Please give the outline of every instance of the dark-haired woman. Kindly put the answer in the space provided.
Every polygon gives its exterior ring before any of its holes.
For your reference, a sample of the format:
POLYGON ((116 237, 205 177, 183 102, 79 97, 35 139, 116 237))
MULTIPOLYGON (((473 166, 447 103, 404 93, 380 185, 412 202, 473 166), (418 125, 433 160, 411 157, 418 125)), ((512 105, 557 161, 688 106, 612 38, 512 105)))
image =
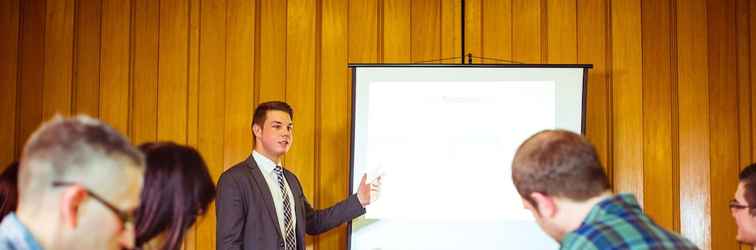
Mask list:
POLYGON ((215 187, 204 161, 199 153, 193 148, 169 142, 160 142, 158 143, 147 143, 140 145, 140 149, 145 155, 147 167, 145 173, 140 205, 136 212, 135 230, 136 234, 136 246, 141 249, 148 250, 156 249, 163 250, 180 250, 185 233, 196 221, 198 217, 204 214, 215 195, 215 187))

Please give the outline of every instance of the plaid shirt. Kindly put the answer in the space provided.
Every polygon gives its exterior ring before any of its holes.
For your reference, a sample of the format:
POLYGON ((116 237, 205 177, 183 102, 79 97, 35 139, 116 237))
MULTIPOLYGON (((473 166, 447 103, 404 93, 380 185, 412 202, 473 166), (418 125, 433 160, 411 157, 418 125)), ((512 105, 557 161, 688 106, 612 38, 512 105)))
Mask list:
POLYGON ((572 249, 588 250, 597 249, 655 249, 659 250, 666 249, 697 250, 696 246, 688 240, 672 232, 667 231, 655 223, 643 213, 633 194, 624 193, 613 196, 602 201, 593 207, 578 229, 566 235, 560 243, 563 250, 572 249))

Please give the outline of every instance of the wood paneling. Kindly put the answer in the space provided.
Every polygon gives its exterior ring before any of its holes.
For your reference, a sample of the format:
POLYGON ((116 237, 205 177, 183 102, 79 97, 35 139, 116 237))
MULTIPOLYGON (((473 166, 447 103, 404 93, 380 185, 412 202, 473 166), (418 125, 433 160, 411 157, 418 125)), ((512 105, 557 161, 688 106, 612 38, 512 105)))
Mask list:
POLYGON ((16 158, 16 129, 17 91, 18 87, 17 80, 18 64, 19 60, 18 56, 19 26, 20 5, 18 0, 0 1, 0 30, 5 31, 0 38, 0 52, 3 56, 0 59, 0 113, 5 117, 7 122, 0 123, 0 169, 5 169, 6 166, 16 158))
POLYGON ((44 59, 45 15, 46 4, 44 0, 20 1, 20 12, 18 50, 18 73, 17 89, 18 93, 17 98, 16 138, 15 142, 18 148, 15 153, 16 157, 20 156, 24 144, 26 140, 35 129, 39 126, 42 121, 42 102, 43 74, 39 74, 44 71, 44 59))
POLYGON ((124 135, 128 135, 129 131, 130 89, 130 38, 131 34, 130 30, 131 4, 126 1, 104 0, 102 4, 102 17, 100 61, 100 86, 102 91, 100 91, 100 118, 104 121, 108 123, 124 135))
POLYGON ((442 36, 440 27, 441 21, 441 0, 416 0, 412 1, 411 12, 412 31, 411 44, 411 53, 412 61, 427 61, 441 58, 441 42, 442 36))
POLYGON ((253 142, 251 132, 251 126, 254 100, 253 89, 253 55, 255 55, 253 35, 256 31, 254 15, 256 6, 251 1, 243 0, 227 0, 226 17, 227 32, 226 41, 226 56, 225 91, 224 96, 225 100, 224 147, 224 161, 223 166, 224 170, 245 159, 251 153, 253 142))
POLYGON ((74 0, 62 0, 60 1, 48 1, 46 9, 45 42, 45 65, 43 73, 44 80, 43 87, 43 103, 42 118, 46 119, 57 113, 64 115, 70 115, 71 111, 72 85, 73 42, 74 4, 74 0))
POLYGON ((642 0, 642 22, 643 72, 642 77, 643 101, 643 185, 645 189, 644 204, 645 211, 661 226, 672 229, 678 228, 675 224, 676 211, 678 206, 674 201, 678 198, 676 187, 669 188, 669 184, 675 184, 676 169, 673 162, 672 131, 673 88, 675 83, 672 72, 672 42, 670 37, 672 16, 671 1, 642 0))
POLYGON ((76 8, 74 40, 73 80, 72 113, 81 113, 96 117, 99 116, 100 68, 100 54, 102 3, 100 0, 81 0, 76 3, 76 8))
MULTIPOLYGON (((383 27, 382 34, 383 32, 383 52, 382 59, 384 63, 410 63, 411 47, 411 33, 410 31, 411 23, 410 19, 411 15, 411 1, 401 0, 385 0, 383 3, 384 10, 383 27)), ((342 64, 336 64, 331 67, 338 67, 342 64)), ((327 28, 325 25, 323 28, 327 28)))
POLYGON ((738 117, 738 104, 737 57, 736 34, 737 26, 734 0, 727 0, 715 1, 709 0, 706 7, 707 11, 709 84, 710 104, 710 130, 717 135, 710 138, 710 174, 710 195, 711 232, 718 232, 711 235, 711 245, 719 248, 730 249, 737 247, 737 243, 733 241, 731 236, 736 234, 735 224, 728 207, 724 205, 732 198, 737 186, 733 185, 734 181, 733 177, 738 175, 740 166, 739 151, 740 145, 738 117))
POLYGON ((676 5, 676 29, 677 63, 677 96, 679 103, 679 133, 680 205, 680 226, 682 235, 688 238, 703 249, 711 249, 711 219, 708 215, 710 211, 709 175, 710 171, 710 123, 707 46, 707 23, 706 2, 702 0, 677 0, 676 5))
POLYGON ((611 105, 609 77, 610 76, 608 44, 608 25, 607 2, 603 0, 579 0, 577 9, 578 62, 591 64, 595 67, 588 72, 587 95, 586 129, 585 133, 589 140, 594 144, 602 162, 609 176, 612 176, 610 159, 611 131, 610 115, 611 105))
MULTIPOLYGON (((260 49, 256 52, 259 56, 256 67, 260 68, 257 84, 257 103, 275 100, 284 100, 286 96, 287 68, 287 61, 288 57, 287 52, 287 1, 275 0, 261 0, 260 21, 260 49)), ((291 42, 304 43, 307 41, 293 41, 291 42)))
MULTIPOLYGON (((288 0, 287 4, 286 49, 286 65, 285 100, 294 108, 294 138, 292 147, 286 156, 284 166, 289 169, 297 175, 304 190, 304 195, 313 206, 317 205, 318 196, 316 192, 316 174, 319 168, 316 155, 318 150, 316 142, 318 138, 316 122, 320 113, 316 107, 318 99, 316 95, 316 65, 320 62, 316 55, 316 44, 320 45, 316 32, 316 7, 314 1, 306 0, 288 0)), ((313 247, 313 238, 307 238, 308 248, 313 247)))
POLYGON ((577 63, 577 8, 577 0, 547 0, 546 11, 547 20, 546 24, 547 36, 547 53, 546 57, 548 63, 577 63))
MULTIPOLYGON (((215 181, 226 168, 248 157, 253 145, 250 127, 254 105, 267 100, 286 100, 295 108, 295 145, 283 163, 298 175, 311 204, 324 209, 348 196, 351 84, 348 63, 405 63, 423 61, 458 64, 460 60, 438 60, 461 56, 461 42, 464 37, 467 53, 492 59, 473 62, 493 63, 508 60, 530 63, 590 63, 595 67, 588 72, 586 136, 594 143, 617 192, 634 192, 650 216, 664 227, 679 231, 704 249, 735 249, 734 224, 724 203, 731 197, 739 168, 754 161, 756 133, 756 90, 753 77, 756 40, 756 2, 747 0, 466 0, 465 33, 461 35, 461 0, 163 0, 159 1, 137 0, 11 0, 0 3, 0 26, 4 32, 0 42, 0 112, 11 121, 0 126, 0 162, 4 165, 18 154, 28 135, 52 113, 85 113, 102 118, 137 143, 158 140, 172 140, 199 148, 215 181)), ((215 217, 213 207, 187 234, 185 249, 215 249, 215 217)), ((308 249, 345 249, 345 226, 308 240, 308 249)))
POLYGON ((613 185, 616 192, 631 192, 636 194, 639 202, 643 201, 643 170, 643 124, 642 101, 643 97, 642 70, 641 12, 641 0, 620 0, 611 2, 612 69, 612 95, 613 153, 613 185))
POLYGON ((157 104, 157 140, 171 140, 183 144, 187 142, 187 121, 188 75, 188 16, 188 2, 181 0, 160 0, 160 17, 159 46, 158 55, 159 59, 158 66, 158 90, 159 96, 157 104))
POLYGON ((159 1, 145 0, 136 0, 134 8, 133 46, 132 51, 134 71, 132 73, 132 115, 131 136, 132 142, 137 144, 149 141, 153 141, 157 139, 158 89, 159 34, 160 16, 159 14, 160 10, 159 1))
MULTIPOLYGON (((503 60, 512 60, 512 0, 482 0, 482 8, 483 12, 482 17, 482 50, 480 56, 488 58, 503 60)), ((482 60, 486 63, 502 63, 501 61, 495 60, 482 60)), ((576 26, 573 18, 572 29, 574 30, 576 26)), ((575 15, 574 8, 572 14, 575 15)))
MULTIPOLYGON (((348 68, 344 67, 348 61, 348 51, 344 49, 347 45, 347 30, 348 0, 323 0, 321 7, 322 20, 321 25, 320 61, 318 69, 321 73, 320 80, 320 86, 318 107, 320 116, 317 120, 320 134, 316 142, 318 150, 317 164, 319 171, 316 182, 317 204, 321 207, 326 207, 341 201, 349 192, 348 182, 349 174, 349 144, 345 143, 350 139, 350 85, 348 68)), ((346 225, 318 236, 318 249, 346 249, 346 225)), ((397 38, 395 46, 405 46, 406 54, 400 48, 395 55, 409 59, 409 36, 406 40, 397 38)), ((409 11, 408 5, 405 11, 409 11)))
MULTIPOLYGON (((215 184, 224 169, 224 152, 225 97, 226 65, 226 16, 227 4, 225 0, 201 0, 200 20, 206 20, 200 23, 199 33, 199 64, 198 103, 198 136, 197 149, 201 152, 215 184)), ((214 202, 210 207, 206 216, 198 222, 197 231, 197 249, 215 249, 216 244, 215 237, 215 207, 214 202)))
POLYGON ((512 60, 523 63, 542 63, 543 40, 543 28, 542 21, 543 1, 539 0, 512 0, 512 34, 513 38, 512 45, 512 60))

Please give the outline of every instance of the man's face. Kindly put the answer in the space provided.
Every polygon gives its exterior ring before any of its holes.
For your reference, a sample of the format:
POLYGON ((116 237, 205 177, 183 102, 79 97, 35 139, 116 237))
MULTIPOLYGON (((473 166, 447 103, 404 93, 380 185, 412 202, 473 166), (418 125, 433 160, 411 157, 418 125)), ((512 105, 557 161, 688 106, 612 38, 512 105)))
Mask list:
MULTIPOLYGON (((78 224, 72 233, 77 241, 73 243, 80 249, 129 249, 134 247, 135 230, 132 222, 124 223, 115 212, 109 209, 101 202, 90 196, 82 202, 78 210, 78 224)), ((119 210, 133 215, 140 202, 139 196, 142 186, 143 171, 133 166, 121 166, 120 177, 118 180, 118 187, 108 189, 108 188, 97 190, 95 189, 89 190, 99 196, 104 200, 114 206, 119 210)))
POLYGON ((260 150, 265 155, 269 157, 279 157, 286 153, 290 148, 293 141, 293 125, 292 120, 288 113, 276 110, 271 110, 266 112, 266 118, 262 127, 255 124, 253 129, 256 137, 257 145, 256 149, 260 150))
MULTIPOLYGON (((736 239, 740 242, 752 244, 756 243, 756 217, 748 213, 750 209, 746 208, 732 206, 733 204, 731 204, 731 209, 731 213, 735 220, 737 226, 737 230, 736 239)), ((734 199, 731 203, 737 205, 749 206, 745 198, 745 186, 743 182, 740 182, 736 191, 734 199)))

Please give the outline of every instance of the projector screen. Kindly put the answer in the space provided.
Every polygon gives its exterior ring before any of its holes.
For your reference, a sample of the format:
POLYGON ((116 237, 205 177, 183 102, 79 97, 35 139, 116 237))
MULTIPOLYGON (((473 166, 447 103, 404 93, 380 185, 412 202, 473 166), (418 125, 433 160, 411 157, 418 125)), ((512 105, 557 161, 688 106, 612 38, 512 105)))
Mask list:
POLYGON ((379 198, 368 206, 366 214, 354 220, 349 227, 349 247, 355 250, 442 249, 558 249, 558 244, 539 229, 530 212, 525 210, 511 179, 511 160, 518 145, 532 134, 544 129, 560 128, 582 133, 584 112, 584 78, 587 65, 351 65, 353 72, 353 109, 351 171, 351 189, 356 191, 363 173, 367 173, 369 181, 382 174, 382 186, 379 198))

